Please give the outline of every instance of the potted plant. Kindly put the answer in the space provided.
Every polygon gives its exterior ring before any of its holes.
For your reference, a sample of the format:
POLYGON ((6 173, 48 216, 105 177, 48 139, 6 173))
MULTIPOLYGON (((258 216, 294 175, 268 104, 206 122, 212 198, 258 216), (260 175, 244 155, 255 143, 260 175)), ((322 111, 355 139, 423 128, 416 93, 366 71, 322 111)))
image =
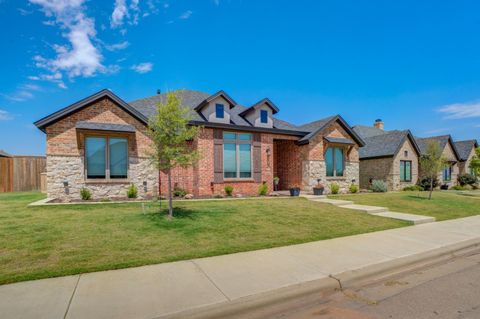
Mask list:
POLYGON ((273 180, 274 184, 274 191, 278 191, 278 187, 280 179, 278 176, 275 176, 273 180))
POLYGON ((300 187, 298 185, 294 185, 289 188, 290 194, 292 196, 299 196, 300 194, 300 187))
POLYGON ((323 184, 321 184, 321 179, 317 179, 317 185, 313 187, 313 191, 314 195, 323 195, 324 189, 325 188, 323 184))

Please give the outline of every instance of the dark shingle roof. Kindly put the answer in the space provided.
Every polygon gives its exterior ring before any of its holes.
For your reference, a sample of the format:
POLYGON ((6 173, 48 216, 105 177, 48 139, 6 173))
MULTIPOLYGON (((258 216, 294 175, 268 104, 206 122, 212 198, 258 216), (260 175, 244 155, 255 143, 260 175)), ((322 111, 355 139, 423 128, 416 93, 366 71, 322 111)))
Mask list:
POLYGON ((0 150, 0 157, 11 157, 11 155, 6 152, 2 150, 0 150))
POLYGON ((312 122, 301 125, 299 129, 303 131, 310 132, 300 139, 298 143, 308 143, 310 139, 314 137, 317 133, 321 131, 329 124, 334 121, 338 121, 340 124, 351 136, 360 146, 364 146, 364 142, 361 137, 356 134, 340 115, 335 115, 329 117, 312 122))
POLYGON ((457 150, 459 154, 461 162, 462 161, 467 161, 473 149, 478 147, 478 144, 476 140, 466 140, 464 141, 458 141, 454 143, 457 150))
POLYGON ((331 143, 344 144, 353 145, 356 143, 350 139, 346 138, 330 137, 326 136, 328 137, 324 137, 325 140, 331 143))
POLYGON ((409 131, 388 131, 378 135, 367 137, 363 137, 366 145, 360 149, 359 153, 360 159, 364 159, 378 157, 383 157, 394 156, 398 151, 408 137, 409 131))
POLYGON ((127 132, 134 133, 136 128, 131 125, 125 124, 115 124, 107 123, 89 122, 80 121, 76 123, 76 129, 95 130, 108 131, 123 132, 127 132))
MULTIPOLYGON (((202 122, 206 122, 206 120, 199 112, 195 111, 195 108, 211 96, 210 94, 198 91, 184 90, 174 91, 181 100, 184 105, 192 109, 192 113, 193 117, 192 120, 202 122)), ((129 102, 129 104, 147 117, 151 117, 156 111, 156 107, 159 102, 164 102, 166 98, 166 94, 159 94, 154 96, 129 102)), ((248 109, 247 107, 237 104, 230 110, 231 120, 232 124, 251 127, 252 125, 243 118, 240 114, 248 109)), ((290 123, 274 118, 273 121, 274 128, 281 129, 281 130, 302 131, 300 128, 290 123)))
POLYGON ((451 136, 449 135, 441 135, 443 136, 438 136, 422 138, 416 137, 415 138, 416 141, 419 146, 422 155, 424 155, 427 151, 428 140, 429 141, 434 141, 438 142, 439 146, 443 150, 449 142, 451 145, 453 152, 456 157, 456 158, 460 160, 460 156, 451 136))
POLYGON ((387 133, 384 130, 369 126, 357 125, 353 127, 353 129, 357 134, 363 138, 366 138, 381 135, 387 133))

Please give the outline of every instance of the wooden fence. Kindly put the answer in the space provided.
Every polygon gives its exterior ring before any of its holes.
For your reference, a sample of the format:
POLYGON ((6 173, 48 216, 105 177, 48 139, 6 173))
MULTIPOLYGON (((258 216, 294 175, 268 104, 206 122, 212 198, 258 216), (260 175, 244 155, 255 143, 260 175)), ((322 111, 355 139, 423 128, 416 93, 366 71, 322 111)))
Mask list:
POLYGON ((0 157, 0 192, 7 192, 39 190, 41 189, 41 173, 46 172, 46 158, 37 156, 16 156, 12 157, 0 157))

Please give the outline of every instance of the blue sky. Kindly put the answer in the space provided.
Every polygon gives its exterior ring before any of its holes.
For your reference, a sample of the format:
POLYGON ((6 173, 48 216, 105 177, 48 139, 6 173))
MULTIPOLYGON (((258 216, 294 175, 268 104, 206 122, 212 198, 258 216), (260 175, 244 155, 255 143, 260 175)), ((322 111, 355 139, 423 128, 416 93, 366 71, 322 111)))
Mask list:
POLYGON ((185 88, 213 93, 223 88, 239 103, 249 105, 267 96, 280 108, 279 118, 298 124, 339 113, 352 125, 359 124, 371 125, 376 118, 383 118, 387 129, 410 129, 419 136, 450 134, 456 139, 480 138, 480 3, 473 1, 301 1, 207 0, 184 1, 152 0, 32 0, 28 1, 0 0, 1 57, 0 90, 0 148, 14 154, 45 154, 45 135, 33 126, 32 122, 103 88, 108 88, 127 101, 155 94, 157 88, 163 91, 185 88))

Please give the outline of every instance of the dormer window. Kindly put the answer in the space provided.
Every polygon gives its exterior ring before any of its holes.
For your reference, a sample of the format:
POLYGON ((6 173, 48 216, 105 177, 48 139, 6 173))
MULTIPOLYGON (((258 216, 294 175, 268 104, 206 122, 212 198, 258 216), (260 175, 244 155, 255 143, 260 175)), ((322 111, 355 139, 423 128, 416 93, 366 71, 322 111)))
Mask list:
POLYGON ((216 118, 223 119, 224 117, 224 104, 219 104, 217 103, 215 107, 216 117, 216 118))
POLYGON ((266 124, 268 123, 268 111, 266 110, 261 110, 260 113, 260 117, 261 123, 266 124))

